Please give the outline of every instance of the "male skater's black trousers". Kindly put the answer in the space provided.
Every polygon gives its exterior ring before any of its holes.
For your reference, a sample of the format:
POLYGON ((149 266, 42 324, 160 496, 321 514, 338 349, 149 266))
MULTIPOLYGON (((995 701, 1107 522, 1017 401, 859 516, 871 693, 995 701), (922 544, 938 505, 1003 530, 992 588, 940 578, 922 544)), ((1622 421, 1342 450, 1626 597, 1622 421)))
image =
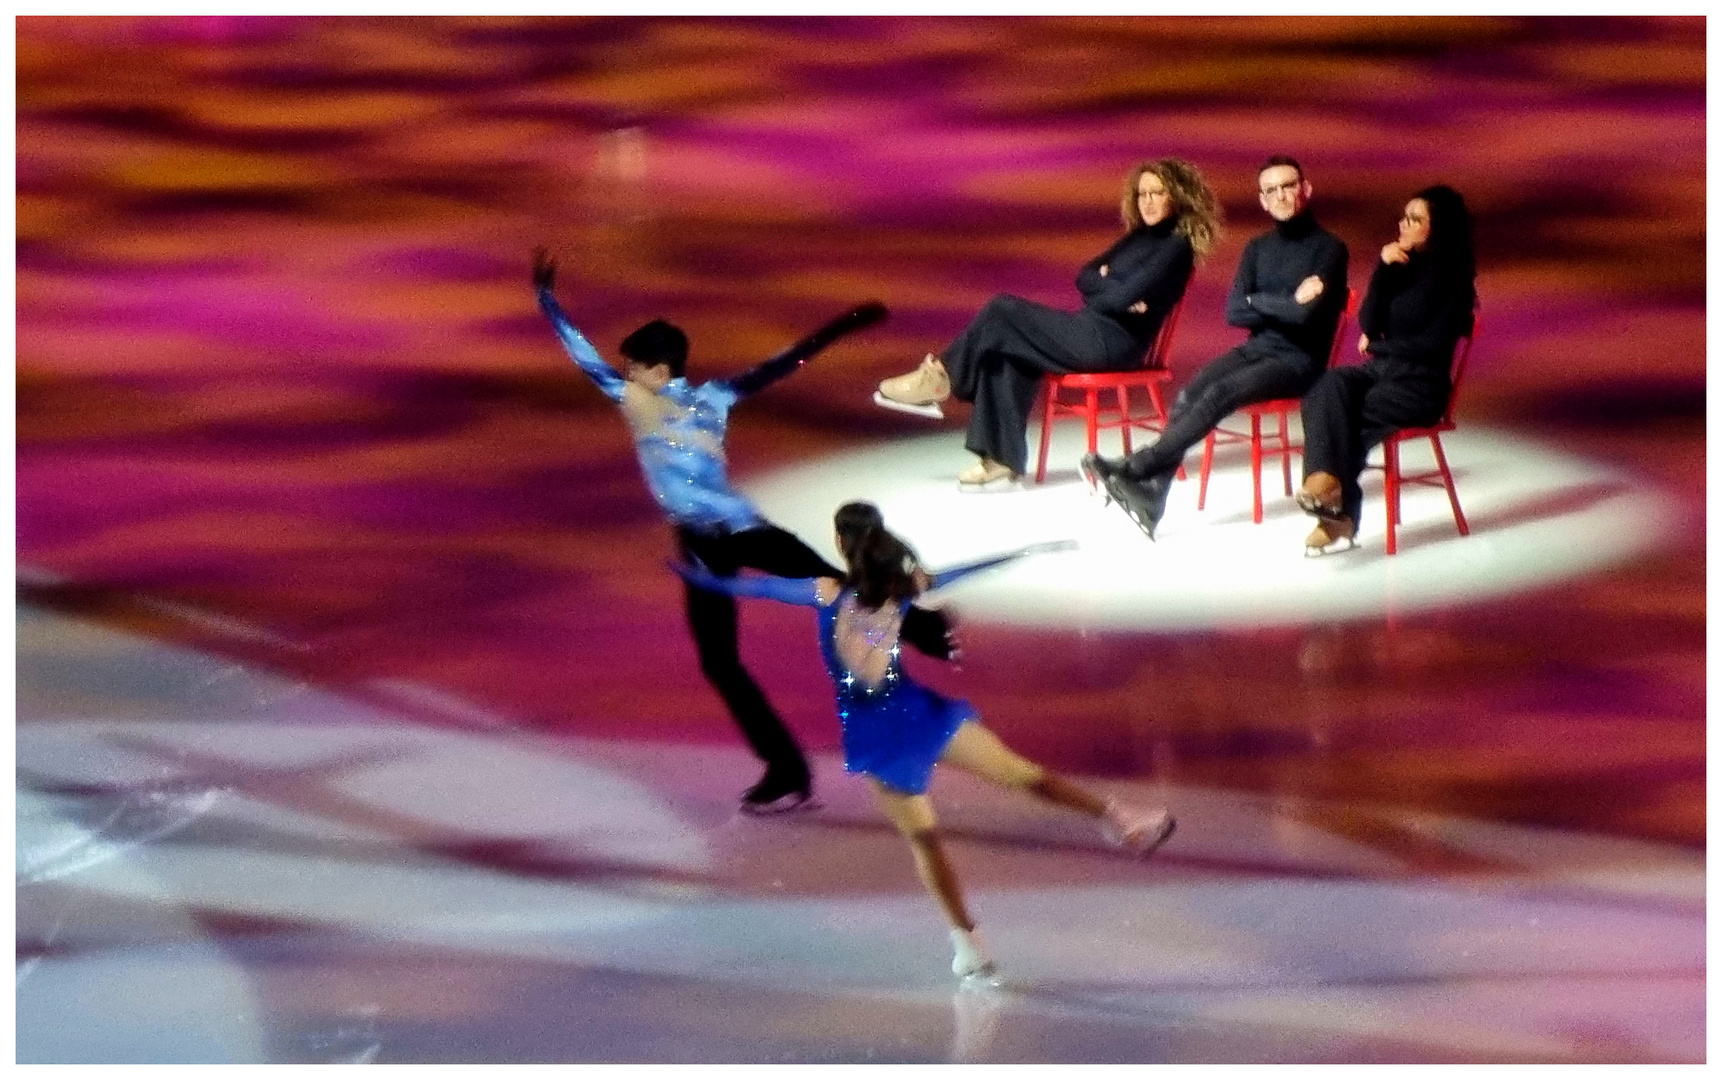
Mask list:
POLYGON ((1304 434, 1304 478, 1321 471, 1340 479, 1343 511, 1355 526, 1360 521, 1362 494, 1359 482, 1368 451, 1393 433, 1405 428, 1431 425, 1440 420, 1452 392, 1445 372, 1431 366, 1373 359, 1361 366, 1339 368, 1326 372, 1304 398, 1301 411, 1304 434))
MULTIPOLYGON (((770 786, 793 790, 809 790, 810 775, 804 754, 749 672, 742 666, 737 646, 737 608, 732 596, 685 585, 687 620, 696 644, 703 674, 722 698, 753 751, 767 766, 766 778, 770 786)), ((695 558, 716 576, 732 576, 745 567, 787 578, 844 577, 844 572, 833 566, 795 535, 774 525, 768 524, 737 532, 712 534, 678 526, 678 539, 683 556, 695 558)), ((901 629, 903 639, 921 651, 941 659, 950 655, 946 618, 939 612, 912 605, 901 629)))
POLYGON ((1177 396, 1163 431, 1154 445, 1135 451, 1128 459, 1125 475, 1142 481, 1158 476, 1170 479, 1191 447, 1200 442, 1226 417, 1245 405, 1276 399, 1301 397, 1322 373, 1322 365, 1301 352, 1289 349, 1258 352, 1248 341, 1203 366, 1177 396))
POLYGON ((1128 370, 1140 363, 1149 343, 1148 337, 1135 336, 1114 320, 1086 309, 1073 314, 1007 294, 994 296, 941 355, 955 398, 974 404, 965 444, 967 450, 1001 463, 1019 474, 1027 470, 1026 427, 1045 375, 1128 370))

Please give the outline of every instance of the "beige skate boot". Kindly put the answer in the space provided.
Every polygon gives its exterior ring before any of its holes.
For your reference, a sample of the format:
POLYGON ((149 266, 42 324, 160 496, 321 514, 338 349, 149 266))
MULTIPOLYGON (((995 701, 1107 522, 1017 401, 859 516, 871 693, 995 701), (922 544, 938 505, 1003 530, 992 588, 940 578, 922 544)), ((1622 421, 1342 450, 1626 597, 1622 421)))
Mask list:
POLYGON ((914 371, 882 381, 874 396, 874 402, 883 407, 935 419, 943 419, 942 403, 950 396, 950 379, 938 357, 928 354, 914 371))
POLYGON ((990 488, 1003 482, 1018 484, 1022 476, 1003 464, 983 457, 979 462, 958 474, 958 483, 961 490, 970 491, 990 488))
POLYGON ((1351 550, 1357 546, 1355 538, 1356 526, 1349 518, 1322 519, 1305 539, 1305 557, 1316 557, 1351 550))
POLYGON ((1305 512, 1326 520, 1331 520, 1341 516, 1342 487, 1338 478, 1327 472, 1314 472, 1307 477, 1295 497, 1296 504, 1305 512))

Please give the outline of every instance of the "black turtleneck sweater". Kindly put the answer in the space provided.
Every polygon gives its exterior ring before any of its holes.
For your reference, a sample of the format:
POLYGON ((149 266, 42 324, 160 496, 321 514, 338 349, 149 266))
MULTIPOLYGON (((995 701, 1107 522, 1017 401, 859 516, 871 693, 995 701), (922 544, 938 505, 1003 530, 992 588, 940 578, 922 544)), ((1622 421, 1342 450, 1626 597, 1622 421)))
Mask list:
POLYGON ((1194 252, 1187 238, 1174 232, 1178 217, 1171 215, 1155 226, 1137 226, 1081 268, 1075 282, 1088 310, 1105 316, 1125 329, 1135 339, 1144 343, 1151 340, 1171 308, 1182 298, 1193 270, 1194 252), (1129 310, 1132 304, 1145 300, 1148 310, 1141 314, 1129 310), (1104 277, 1098 271, 1103 264, 1109 269, 1104 277))
POLYGON ((1369 338, 1369 351, 1377 364, 1447 384, 1456 341, 1471 330, 1475 286, 1466 268, 1435 263, 1425 252, 1413 251, 1406 263, 1377 262, 1359 317, 1360 330, 1369 338))
POLYGON ((1231 325, 1248 329, 1251 334, 1244 347, 1247 353, 1261 356, 1297 354, 1319 367, 1326 366, 1337 324, 1347 302, 1348 248, 1338 237, 1322 228, 1307 210, 1288 221, 1276 222, 1275 229, 1251 239, 1246 245, 1226 305, 1226 320, 1231 325), (1293 297, 1301 281, 1313 274, 1323 279, 1323 293, 1309 304, 1298 304, 1293 297))

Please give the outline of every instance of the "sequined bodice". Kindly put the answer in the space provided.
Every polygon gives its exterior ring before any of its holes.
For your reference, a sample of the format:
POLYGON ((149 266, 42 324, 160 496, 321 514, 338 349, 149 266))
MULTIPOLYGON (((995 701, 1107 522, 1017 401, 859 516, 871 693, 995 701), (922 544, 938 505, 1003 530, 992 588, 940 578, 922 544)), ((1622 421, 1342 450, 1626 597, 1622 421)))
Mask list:
POLYGON ((717 459, 721 466, 728 411, 710 394, 703 394, 684 380, 675 380, 659 393, 651 397, 638 416, 631 415, 630 419, 639 421, 635 429, 638 440, 659 442, 675 453, 690 453, 717 459))
POLYGON ((678 523, 701 529, 722 527, 736 532, 759 524, 762 519, 751 503, 730 488, 722 444, 734 394, 716 382, 693 386, 678 378, 656 394, 629 395, 622 401, 647 481, 656 500, 678 523))
POLYGON ((876 609, 867 609, 859 603, 853 591, 845 590, 835 602, 821 609, 821 645, 828 669, 841 697, 868 697, 888 693, 901 679, 899 635, 907 603, 895 603, 876 609))

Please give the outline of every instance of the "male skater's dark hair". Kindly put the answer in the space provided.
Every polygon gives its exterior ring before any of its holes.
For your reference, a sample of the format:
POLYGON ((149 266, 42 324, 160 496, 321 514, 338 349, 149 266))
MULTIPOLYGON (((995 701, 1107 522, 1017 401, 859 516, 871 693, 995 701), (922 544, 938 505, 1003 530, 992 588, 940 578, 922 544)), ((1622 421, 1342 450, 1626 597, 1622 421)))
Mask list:
POLYGON ((684 375, 689 346, 687 336, 681 329, 662 319, 655 319, 632 332, 620 343, 620 352, 626 358, 651 367, 666 365, 670 368, 672 376, 678 378, 684 375))
POLYGON ((854 589, 862 606, 876 610, 889 601, 912 600, 922 592, 916 573, 920 567, 918 558, 910 547, 884 527, 881 513, 874 504, 856 501, 844 504, 836 511, 834 522, 840 551, 848 566, 844 585, 854 589))
POLYGON ((1300 163, 1293 157, 1286 155, 1273 155, 1264 161, 1258 169, 1258 176, 1269 169, 1281 166, 1288 166, 1294 168, 1298 173, 1301 182, 1305 177, 1300 163))

